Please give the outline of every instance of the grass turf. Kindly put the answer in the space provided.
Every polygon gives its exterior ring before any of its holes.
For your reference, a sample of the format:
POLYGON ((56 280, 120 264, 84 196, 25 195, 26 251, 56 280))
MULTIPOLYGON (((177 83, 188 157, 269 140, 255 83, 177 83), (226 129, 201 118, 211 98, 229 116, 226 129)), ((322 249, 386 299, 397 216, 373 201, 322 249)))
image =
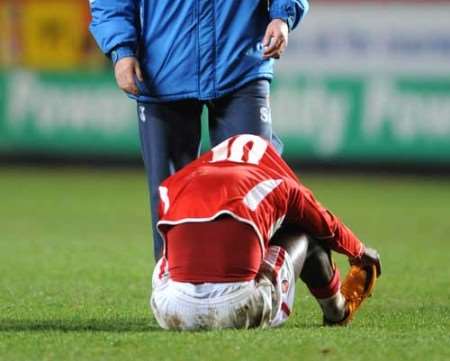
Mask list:
MULTIPOLYGON (((321 328, 321 317, 318 307, 299 282, 294 314, 284 327, 272 330, 226 331, 190 333, 168 332, 159 330, 147 307, 153 263, 152 259, 146 187, 143 172, 122 170, 2 168, 0 175, 0 360, 223 360, 279 360, 290 359, 313 360, 450 360, 450 276, 449 265, 450 243, 450 180, 354 176, 305 175, 303 181, 312 188, 320 200, 338 214, 369 244, 380 250, 383 262, 383 274, 372 298, 368 300, 349 328, 321 328)), ((341 267, 346 268, 344 258, 338 258, 341 267)))

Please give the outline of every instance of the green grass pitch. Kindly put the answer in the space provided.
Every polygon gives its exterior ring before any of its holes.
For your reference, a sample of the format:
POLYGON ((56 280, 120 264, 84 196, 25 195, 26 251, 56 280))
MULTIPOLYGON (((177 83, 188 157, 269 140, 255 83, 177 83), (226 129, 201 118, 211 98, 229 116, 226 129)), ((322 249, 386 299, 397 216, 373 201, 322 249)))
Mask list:
MULTIPOLYGON (((305 174, 302 180, 313 189, 320 200, 344 219, 362 239, 380 251, 384 269, 374 295, 363 307, 352 324, 346 328, 322 328, 320 310, 299 282, 294 315, 284 327, 271 330, 227 331, 187 333, 161 331, 147 307, 153 263, 152 259, 146 187, 143 172, 132 170, 57 169, 19 168, 7 169, 3 167, 0 173, 0 361, 61 360, 311 360, 450 360, 450 180, 345 175, 305 174)), ((346 264, 342 256, 338 261, 344 275, 346 264)))

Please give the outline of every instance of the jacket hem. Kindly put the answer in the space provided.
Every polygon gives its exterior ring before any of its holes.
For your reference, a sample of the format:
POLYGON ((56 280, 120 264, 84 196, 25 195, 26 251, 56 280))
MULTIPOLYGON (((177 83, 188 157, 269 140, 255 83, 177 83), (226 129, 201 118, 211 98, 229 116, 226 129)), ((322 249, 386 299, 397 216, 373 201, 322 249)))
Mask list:
POLYGON ((225 88, 224 90, 209 93, 199 96, 199 91, 191 92, 185 92, 173 94, 161 95, 153 96, 144 94, 137 96, 129 94, 129 98, 133 99, 139 102, 146 103, 159 103, 177 101, 191 99, 202 101, 207 101, 216 99, 227 95, 242 87, 248 83, 255 80, 262 79, 272 80, 273 74, 269 72, 263 73, 256 74, 243 78, 233 86, 225 88))

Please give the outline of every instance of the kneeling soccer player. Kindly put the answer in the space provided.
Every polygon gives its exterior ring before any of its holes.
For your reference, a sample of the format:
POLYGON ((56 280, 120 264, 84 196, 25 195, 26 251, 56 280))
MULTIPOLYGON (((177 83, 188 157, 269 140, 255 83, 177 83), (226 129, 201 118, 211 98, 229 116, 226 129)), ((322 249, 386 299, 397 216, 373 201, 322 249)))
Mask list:
POLYGON ((369 296, 381 271, 378 253, 372 249, 365 247, 355 235, 329 211, 316 201, 311 191, 301 184, 293 172, 277 153, 274 148, 261 138, 253 135, 240 135, 228 139, 164 181, 160 188, 160 218, 158 228, 165 242, 163 255, 155 267, 152 282, 153 290, 150 303, 159 325, 166 329, 186 330, 278 326, 288 319, 294 303, 295 283, 299 276, 305 282, 323 311, 324 323, 328 325, 344 325, 348 323, 365 298, 369 296), (331 260, 331 250, 347 255, 352 266, 342 285, 338 270, 331 260))

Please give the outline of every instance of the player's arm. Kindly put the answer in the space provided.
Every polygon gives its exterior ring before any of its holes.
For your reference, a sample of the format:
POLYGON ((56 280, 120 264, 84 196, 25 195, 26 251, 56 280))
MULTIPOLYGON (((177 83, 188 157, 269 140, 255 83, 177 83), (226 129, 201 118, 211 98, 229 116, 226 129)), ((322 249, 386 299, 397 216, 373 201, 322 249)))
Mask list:
POLYGON ((264 48, 263 59, 273 58, 278 59, 287 47, 288 41, 288 32, 294 29, 302 20, 309 10, 309 5, 308 0, 273 0, 269 2, 269 14, 271 21, 267 27, 263 41, 264 48))
POLYGON ((140 67, 136 57, 136 52, 138 39, 139 19, 139 11, 135 0, 90 0, 92 19, 90 26, 90 30, 97 42, 102 52, 111 57, 114 64, 115 76, 118 85, 123 91, 137 95, 138 91, 135 81, 137 79, 142 81, 143 79, 140 67))
POLYGON ((331 249, 348 257, 351 264, 355 264, 363 266, 372 265, 376 266, 378 275, 382 274, 379 253, 375 250, 370 248, 363 244, 355 234, 331 212, 322 206, 314 197, 311 191, 302 185, 290 181, 290 186, 288 204, 288 211, 286 217, 288 223, 296 224, 307 233, 314 238, 325 241, 331 249))

